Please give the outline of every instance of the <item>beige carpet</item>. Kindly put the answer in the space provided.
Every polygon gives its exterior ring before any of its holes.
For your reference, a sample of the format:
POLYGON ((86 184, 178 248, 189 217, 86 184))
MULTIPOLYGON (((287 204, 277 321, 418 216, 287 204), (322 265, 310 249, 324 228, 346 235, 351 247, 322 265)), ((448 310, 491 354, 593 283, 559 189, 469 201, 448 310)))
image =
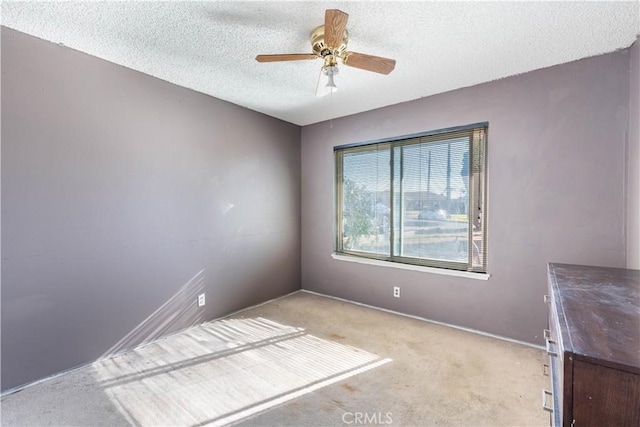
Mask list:
POLYGON ((3 425, 217 425, 241 424, 249 426, 354 425, 391 425, 402 426, 443 425, 460 426, 499 425, 518 426, 549 425, 549 415, 541 409, 541 388, 548 388, 548 378, 541 373, 545 357, 542 350, 433 324, 304 292, 300 292, 215 322, 210 322, 4 397, 0 406, 3 425))

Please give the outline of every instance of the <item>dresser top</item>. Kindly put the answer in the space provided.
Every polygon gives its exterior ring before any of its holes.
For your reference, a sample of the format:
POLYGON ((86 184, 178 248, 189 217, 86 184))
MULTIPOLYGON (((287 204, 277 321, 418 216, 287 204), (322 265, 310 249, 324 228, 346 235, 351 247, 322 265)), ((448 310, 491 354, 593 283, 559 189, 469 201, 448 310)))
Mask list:
POLYGON ((552 263, 549 267, 549 279, 554 300, 557 308, 564 347, 566 351, 591 359, 595 359, 620 368, 640 372, 640 270, 572 265, 552 263))

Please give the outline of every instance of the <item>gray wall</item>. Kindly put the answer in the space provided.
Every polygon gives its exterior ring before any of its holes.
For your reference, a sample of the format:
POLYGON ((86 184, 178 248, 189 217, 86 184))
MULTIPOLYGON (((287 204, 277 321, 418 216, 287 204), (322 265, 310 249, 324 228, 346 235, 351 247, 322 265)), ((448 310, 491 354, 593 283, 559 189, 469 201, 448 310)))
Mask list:
POLYGON ((546 288, 546 265, 549 261, 625 267, 624 195, 625 148, 629 103, 629 54, 626 50, 550 68, 356 115, 302 128, 302 287, 306 289, 452 324, 476 329, 532 343, 542 343, 541 331, 546 324, 546 308, 542 301, 546 288), (331 258, 333 238, 333 146, 342 145, 474 123, 489 121, 488 156, 488 270, 492 278, 483 281, 339 261, 331 258), (401 286, 401 299, 392 298, 393 285, 401 286))
POLYGON ((630 85, 629 108, 629 144, 627 152, 627 229, 627 268, 640 269, 640 40, 637 40, 630 50, 630 85))
POLYGON ((112 351, 300 289, 300 128, 108 62, 2 27, 2 390, 92 361, 112 351), (206 290, 207 305, 198 311, 194 295, 206 290))

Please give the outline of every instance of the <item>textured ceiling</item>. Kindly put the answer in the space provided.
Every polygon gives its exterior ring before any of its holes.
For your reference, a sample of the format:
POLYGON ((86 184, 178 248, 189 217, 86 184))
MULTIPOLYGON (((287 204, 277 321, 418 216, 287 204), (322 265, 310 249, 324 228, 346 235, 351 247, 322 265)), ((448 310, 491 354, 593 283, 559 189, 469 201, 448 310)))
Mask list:
POLYGON ((223 1, 205 2, 10 2, 2 1, 2 25, 66 46, 295 124, 304 125, 373 109, 612 51, 630 46, 640 33, 640 2, 346 2, 342 1, 312 2, 267 1, 257 2, 223 1), (349 50, 397 59, 396 69, 388 76, 342 66, 336 81, 340 91, 322 99, 314 95, 322 60, 273 63, 259 63, 254 60, 256 54, 311 52, 309 33, 323 22, 326 8, 336 8, 349 13, 349 50))

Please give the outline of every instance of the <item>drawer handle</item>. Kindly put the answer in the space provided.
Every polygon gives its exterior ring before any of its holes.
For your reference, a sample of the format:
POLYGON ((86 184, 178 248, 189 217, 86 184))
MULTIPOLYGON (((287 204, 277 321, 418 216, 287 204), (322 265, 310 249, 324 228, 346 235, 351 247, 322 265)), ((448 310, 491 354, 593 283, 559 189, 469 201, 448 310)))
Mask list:
POLYGON ((557 352, 552 350, 551 348, 552 344, 557 344, 548 337, 545 338, 546 346, 546 350, 548 355, 550 356, 557 357, 558 355, 558 353, 557 352))
POLYGON ((548 378, 549 374, 549 365, 547 364, 543 364, 543 376, 547 376, 548 378))
POLYGON ((553 407, 547 406, 547 397, 548 395, 551 399, 552 405, 553 403, 553 393, 544 389, 542 391, 542 409, 548 412, 553 413, 554 410, 553 407))
POLYGON ((543 335, 545 339, 551 339, 551 333, 549 329, 543 329, 543 335))
POLYGON ((544 294, 543 299, 545 303, 550 303, 551 301, 550 295, 545 295, 544 294))

